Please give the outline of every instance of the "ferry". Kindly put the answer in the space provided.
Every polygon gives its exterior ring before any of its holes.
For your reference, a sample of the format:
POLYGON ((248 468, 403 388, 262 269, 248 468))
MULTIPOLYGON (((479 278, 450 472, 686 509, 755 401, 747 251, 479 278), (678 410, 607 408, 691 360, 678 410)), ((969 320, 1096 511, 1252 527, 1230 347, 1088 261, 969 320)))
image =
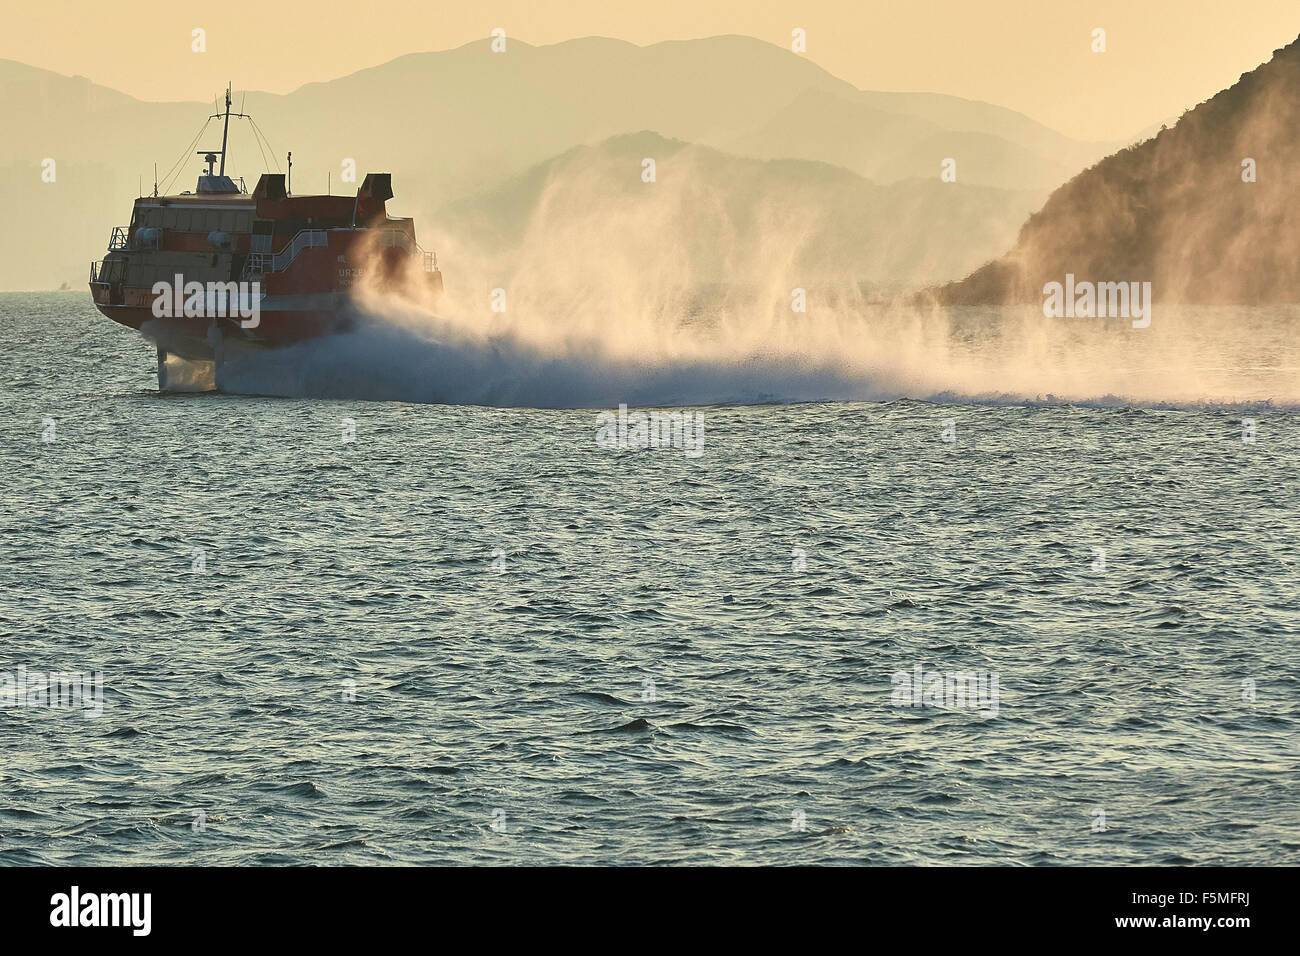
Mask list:
POLYGON ((263 173, 251 194, 225 173, 231 116, 251 119, 246 112, 231 113, 231 89, 226 88, 224 110, 207 118, 223 120, 221 149, 198 151, 206 165, 194 191, 170 195, 136 198, 129 225, 113 227, 105 257, 90 264, 90 292, 95 305, 106 317, 139 332, 156 347, 160 390, 220 389, 222 365, 240 350, 281 348, 314 338, 346 332, 355 326, 359 315, 352 298, 353 285, 363 281, 435 301, 443 287, 435 253, 417 245, 413 219, 389 217, 386 204, 393 196, 390 173, 368 173, 353 195, 291 195, 292 157, 289 153, 289 179, 282 173, 263 173))

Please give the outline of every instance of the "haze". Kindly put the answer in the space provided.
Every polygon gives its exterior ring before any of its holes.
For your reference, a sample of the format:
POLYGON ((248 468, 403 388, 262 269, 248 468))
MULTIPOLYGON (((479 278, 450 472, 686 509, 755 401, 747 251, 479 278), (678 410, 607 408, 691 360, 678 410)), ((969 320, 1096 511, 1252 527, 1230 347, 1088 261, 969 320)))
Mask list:
POLYGON ((234 0, 204 11, 162 0, 145 0, 110 15, 67 0, 8 5, 0 38, 0 56, 93 81, 147 100, 209 100, 227 78, 240 88, 285 93, 309 82, 332 79, 411 52, 450 49, 487 36, 495 26, 532 44, 549 44, 580 36, 602 35, 639 43, 737 33, 789 47, 792 28, 807 30, 809 59, 860 89, 949 93, 1013 108, 1077 139, 1124 139, 1219 91, 1268 57, 1280 39, 1300 33, 1300 6, 1292 0, 1262 0, 1242 6, 1210 0, 984 0, 933 0, 920 4, 867 4, 828 0, 757 4, 749 0, 660 0, 651 4, 610 4, 603 0, 531 0, 458 4, 394 0, 379 7, 329 0, 307 6, 234 0), (1108 53, 1092 54, 1088 43, 1093 27, 1107 29, 1108 53), (191 29, 207 29, 207 53, 191 53, 191 29))

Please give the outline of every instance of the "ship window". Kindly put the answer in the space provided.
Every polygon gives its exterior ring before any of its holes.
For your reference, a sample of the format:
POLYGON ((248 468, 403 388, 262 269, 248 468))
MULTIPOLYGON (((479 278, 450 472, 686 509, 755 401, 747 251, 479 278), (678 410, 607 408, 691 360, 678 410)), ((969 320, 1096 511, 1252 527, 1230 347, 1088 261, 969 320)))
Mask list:
POLYGON ((191 224, 192 214, 190 210, 178 210, 176 214, 176 224, 174 228, 180 231, 189 231, 191 224))
POLYGON ((249 232, 250 226, 250 214, 246 212, 236 213, 235 232, 240 233, 245 233, 249 232))
POLYGON ((232 233, 235 228, 235 218, 236 214, 232 211, 224 211, 220 213, 220 230, 227 233, 232 233))

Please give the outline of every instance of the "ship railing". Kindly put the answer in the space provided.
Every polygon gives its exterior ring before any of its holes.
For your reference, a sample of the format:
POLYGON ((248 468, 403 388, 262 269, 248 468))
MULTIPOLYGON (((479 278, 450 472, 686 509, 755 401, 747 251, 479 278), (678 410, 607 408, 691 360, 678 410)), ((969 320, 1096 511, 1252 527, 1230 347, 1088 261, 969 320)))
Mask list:
POLYGON ((282 271, 288 267, 303 249, 328 246, 327 230, 300 230, 293 238, 287 247, 281 252, 273 255, 271 262, 271 271, 276 272, 282 271))
POLYGON ((414 244, 406 232, 395 229, 380 229, 375 230, 378 234, 377 243, 380 248, 399 248, 414 253, 414 244))
POLYGON ((268 271, 272 256, 268 253, 250 253, 245 262, 242 278, 246 278, 251 275, 261 275, 268 271))
POLYGON ((400 230, 382 230, 381 235, 381 245, 386 248, 400 247, 412 255, 421 257, 424 271, 430 273, 437 271, 437 261, 435 252, 425 250, 405 232, 400 230))
POLYGON ((279 272, 288 268, 300 252, 308 248, 328 246, 327 230, 305 229, 298 232, 284 249, 278 253, 250 253, 245 264, 244 274, 264 274, 268 272, 279 272))
POLYGON ((422 257, 424 271, 430 273, 437 271, 437 264, 436 253, 432 251, 426 251, 405 232, 397 229, 380 230, 380 243, 382 248, 401 248, 414 256, 422 257))
MULTIPOLYGON (((304 249, 315 247, 324 247, 328 245, 328 230, 305 229, 298 232, 280 253, 250 252, 245 262, 244 276, 263 275, 269 272, 280 272, 288 268, 304 249)), ((436 252, 424 250, 404 232, 399 230, 381 230, 378 239, 381 248, 392 248, 399 247, 411 253, 422 257, 425 272, 437 272, 436 252)))
POLYGON ((89 280, 90 284, 99 284, 98 275, 102 260, 93 260, 90 264, 90 275, 89 280))
POLYGON ((129 227, 123 226, 114 226, 112 232, 108 247, 109 251, 125 249, 129 248, 129 227))

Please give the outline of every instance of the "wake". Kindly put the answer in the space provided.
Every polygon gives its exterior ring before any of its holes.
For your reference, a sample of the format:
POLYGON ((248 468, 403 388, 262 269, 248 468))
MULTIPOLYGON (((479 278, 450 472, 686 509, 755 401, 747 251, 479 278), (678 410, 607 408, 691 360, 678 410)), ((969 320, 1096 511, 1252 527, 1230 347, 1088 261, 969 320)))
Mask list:
POLYGON ((424 334, 405 327, 375 322, 353 332, 238 357, 222 370, 221 391, 249 395, 532 408, 611 408, 621 403, 640 407, 884 400, 903 396, 899 387, 866 379, 860 373, 795 357, 756 354, 733 358, 637 359, 604 355, 598 348, 550 355, 509 335, 478 341, 424 334))
POLYGON ((370 312, 354 332, 239 356, 224 366, 218 387, 224 392, 249 395, 550 409, 766 404, 914 400, 946 404, 1136 406, 1155 409, 1298 410, 1295 367, 1261 364, 1256 350, 1252 365, 1198 364, 1188 335, 1153 335, 1146 342, 1120 336, 1070 336, 1048 343, 1015 331, 1018 316, 1001 314, 991 328, 988 315, 944 320, 887 310, 816 331, 809 324, 800 335, 730 336, 724 327, 696 326, 618 346, 612 335, 539 335, 511 322, 468 324, 395 304, 385 315, 370 312), (1145 354, 1133 354, 1134 341, 1142 342, 1145 354))

